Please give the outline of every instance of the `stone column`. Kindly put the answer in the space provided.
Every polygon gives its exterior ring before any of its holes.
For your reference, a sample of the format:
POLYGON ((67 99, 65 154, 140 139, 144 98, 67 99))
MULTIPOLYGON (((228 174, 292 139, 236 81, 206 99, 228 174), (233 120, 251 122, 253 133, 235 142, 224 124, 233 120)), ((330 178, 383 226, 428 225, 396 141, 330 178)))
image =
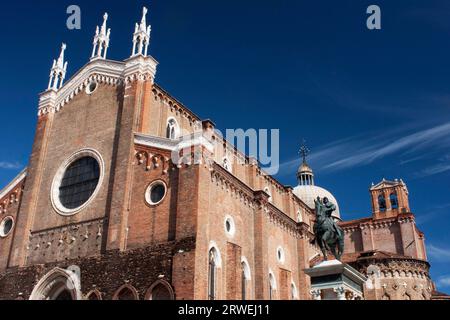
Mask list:
POLYGON ((345 289, 344 287, 337 287, 332 290, 337 294, 337 300, 346 300, 345 289))
POLYGON ((321 295, 321 290, 319 289, 314 289, 316 290, 311 290, 310 292, 313 299, 314 300, 322 300, 321 295))

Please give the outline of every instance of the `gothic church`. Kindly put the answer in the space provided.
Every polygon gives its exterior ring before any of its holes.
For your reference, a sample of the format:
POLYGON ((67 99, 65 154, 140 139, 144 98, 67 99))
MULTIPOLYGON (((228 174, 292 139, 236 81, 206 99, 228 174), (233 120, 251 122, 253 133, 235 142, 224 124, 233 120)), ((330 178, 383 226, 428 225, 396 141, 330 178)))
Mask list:
MULTIPOLYGON (((123 61, 107 60, 111 32, 107 26, 108 14, 104 16, 103 24, 96 29, 91 60, 66 81, 65 44, 58 59, 54 60, 47 90, 39 95, 37 126, 28 166, 10 184, 0 191, 0 299, 21 300, 157 300, 179 299, 282 300, 321 299, 320 292, 311 292, 311 283, 304 270, 320 261, 319 249, 313 243, 314 201, 319 195, 339 204, 331 193, 315 184, 314 173, 305 160, 297 173, 299 184, 296 188, 286 186, 264 172, 255 160, 243 154, 217 134, 213 121, 201 119, 154 81, 158 63, 148 52, 151 30, 144 7, 142 19, 135 27, 131 57, 123 61), (179 155, 180 161, 173 161, 173 153, 179 155)), ((384 180, 370 189, 373 211, 371 217, 353 221, 342 221, 343 213, 337 210, 335 214, 346 234, 344 260, 369 278, 362 293, 349 288, 336 288, 344 293, 344 299, 438 299, 446 297, 437 292, 430 278, 423 233, 419 231, 409 207, 407 186, 402 180, 388 181, 384 180)))

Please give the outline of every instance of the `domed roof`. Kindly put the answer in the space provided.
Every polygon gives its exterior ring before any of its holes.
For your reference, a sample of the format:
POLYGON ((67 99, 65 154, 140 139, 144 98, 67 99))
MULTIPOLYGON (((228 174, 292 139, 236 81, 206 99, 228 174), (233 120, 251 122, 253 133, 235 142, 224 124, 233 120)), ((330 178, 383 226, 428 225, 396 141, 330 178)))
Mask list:
POLYGON ((315 183, 314 174, 312 168, 308 165, 306 160, 309 150, 306 146, 304 141, 304 143, 300 150, 303 160, 298 170, 297 175, 298 180, 299 184, 295 189, 294 187, 293 193, 312 209, 315 209, 315 200, 319 197, 322 199, 327 197, 329 201, 336 205, 336 210, 332 216, 340 219, 340 212, 338 203, 334 196, 330 192, 323 188, 316 186, 315 183))
POLYGON ((333 216, 340 219, 340 214, 339 205, 336 199, 330 192, 323 188, 313 185, 300 185, 293 189, 293 193, 312 209, 315 209, 315 200, 319 197, 322 199, 326 197, 331 202, 336 205, 336 210, 333 214, 333 216))

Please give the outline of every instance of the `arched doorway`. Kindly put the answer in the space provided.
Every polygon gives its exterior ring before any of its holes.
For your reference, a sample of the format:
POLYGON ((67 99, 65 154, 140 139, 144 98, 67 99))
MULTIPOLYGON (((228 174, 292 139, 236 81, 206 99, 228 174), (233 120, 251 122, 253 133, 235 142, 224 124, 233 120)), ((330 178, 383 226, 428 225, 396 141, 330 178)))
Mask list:
POLYGON ((59 268, 55 268, 42 278, 35 287, 30 297, 30 300, 81 300, 82 294, 81 296, 79 276, 72 271, 66 270, 59 268))

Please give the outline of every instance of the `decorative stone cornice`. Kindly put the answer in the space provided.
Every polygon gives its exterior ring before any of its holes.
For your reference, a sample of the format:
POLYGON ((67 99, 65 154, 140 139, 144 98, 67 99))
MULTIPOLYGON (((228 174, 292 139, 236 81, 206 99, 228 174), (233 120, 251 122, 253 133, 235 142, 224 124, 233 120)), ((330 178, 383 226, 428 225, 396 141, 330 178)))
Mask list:
POLYGON ((66 104, 71 101, 74 97, 84 90, 91 81, 95 81, 99 83, 104 83, 110 85, 117 85, 123 83, 124 63, 110 60, 93 60, 88 63, 73 76, 70 80, 65 83, 63 87, 56 91, 54 90, 47 90, 40 95, 38 116, 40 116, 52 112, 57 112, 66 104))
POLYGON ((361 230, 372 229, 379 229, 388 228, 397 223, 403 224, 408 223, 414 223, 415 219, 413 214, 408 213, 406 214, 401 214, 395 217, 388 218, 384 219, 380 219, 366 218, 354 221, 344 222, 340 224, 343 229, 346 233, 351 233, 359 229, 361 230))
POLYGON ((148 171, 160 168, 162 169, 163 174, 167 174, 169 170, 171 165, 170 158, 160 153, 154 153, 144 150, 137 150, 135 155, 137 160, 138 165, 145 164, 145 170, 148 171))
POLYGON ((139 133, 135 133, 135 143, 140 145, 157 148, 173 152, 180 152, 184 150, 187 150, 193 147, 202 147, 211 153, 214 153, 214 145, 200 132, 189 135, 183 136, 175 140, 154 136, 139 133))
POLYGON ((88 86, 93 81, 104 84, 115 86, 129 83, 133 81, 153 81, 156 73, 156 68, 158 64, 156 60, 149 56, 145 57, 138 55, 123 62, 101 59, 94 59, 88 63, 73 76, 70 80, 65 83, 63 87, 57 90, 51 89, 40 94, 38 115, 40 116, 52 112, 57 112, 88 86))
POLYGON ((15 203, 19 202, 22 195, 23 182, 27 174, 26 167, 21 173, 2 190, 0 192, 0 214, 6 214, 9 206, 15 203))
POLYGON ((262 191, 254 191, 247 185, 219 165, 214 163, 211 175, 212 182, 213 182, 235 195, 252 208, 261 210, 266 216, 270 222, 283 229, 300 238, 309 238, 309 227, 304 223, 298 223, 268 201, 268 196, 262 191))
POLYGON ((125 67, 123 76, 126 84, 127 84, 136 80, 145 81, 149 80, 153 82, 156 75, 156 71, 158 63, 153 57, 149 56, 138 55, 125 60, 125 67))
POLYGON ((265 210, 271 222, 275 223, 279 227, 287 231, 291 232, 291 234, 292 234, 301 235, 296 232, 303 230, 298 228, 298 223, 287 215, 282 211, 277 208, 270 203, 267 203, 267 210, 265 210))
POLYGON ((91 243, 95 243, 100 244, 102 240, 102 233, 107 219, 102 218, 60 226, 43 230, 35 231, 31 232, 29 236, 29 240, 27 248, 28 252, 28 259, 38 261, 42 255, 46 255, 46 257, 60 258, 59 252, 78 247, 81 242, 89 241, 91 243))
POLYGON ((381 278, 396 278, 400 277, 405 278, 413 278, 428 279, 430 278, 429 271, 430 266, 428 262, 424 260, 421 260, 408 257, 365 257, 356 261, 355 263, 357 267, 361 272, 366 272, 368 266, 377 266, 381 273, 381 278))
POLYGON ((237 198, 241 200, 244 204, 249 206, 253 208, 255 203, 254 202, 254 193, 252 189, 241 181, 232 175, 232 174, 216 163, 213 163, 212 167, 211 176, 211 181, 223 189, 228 191, 237 198))
POLYGON ((201 129, 201 122, 199 117, 197 116, 190 110, 180 102, 174 98, 168 93, 163 89, 156 84, 155 84, 153 88, 153 94, 155 100, 159 100, 169 107, 171 111, 177 114, 182 116, 188 120, 191 126, 198 125, 197 129, 201 129))

